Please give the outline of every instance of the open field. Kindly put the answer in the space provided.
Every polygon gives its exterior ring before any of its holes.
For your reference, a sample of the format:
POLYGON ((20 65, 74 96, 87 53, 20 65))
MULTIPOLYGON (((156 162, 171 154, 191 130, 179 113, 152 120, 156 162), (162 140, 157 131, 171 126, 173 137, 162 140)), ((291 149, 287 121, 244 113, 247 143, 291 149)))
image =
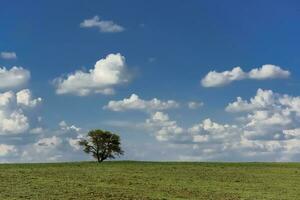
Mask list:
POLYGON ((128 162, 105 162, 101 164, 86 162, 80 163, 40 164, 4 164, 0 165, 0 199, 110 199, 198 199, 229 200, 278 199, 282 200, 289 199, 294 200, 300 198, 300 164, 296 163, 191 163, 128 162))

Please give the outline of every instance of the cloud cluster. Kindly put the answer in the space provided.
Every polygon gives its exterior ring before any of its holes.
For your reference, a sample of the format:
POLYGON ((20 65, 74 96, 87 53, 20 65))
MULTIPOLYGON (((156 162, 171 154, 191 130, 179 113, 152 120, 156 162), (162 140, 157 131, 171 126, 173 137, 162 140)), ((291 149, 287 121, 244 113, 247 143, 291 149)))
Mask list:
POLYGON ((61 121, 59 124, 60 127, 62 131, 68 132, 71 131, 79 132, 81 130, 80 128, 75 126, 76 125, 68 125, 65 121, 61 121))
POLYGON ((56 136, 51 136, 53 137, 48 137, 39 139, 34 145, 39 153, 39 151, 42 151, 49 148, 55 148, 62 143, 62 139, 56 136))
MULTIPOLYGON (((141 123, 134 123, 118 121, 111 121, 114 126, 127 127, 133 126, 137 129, 149 131, 158 142, 185 150, 177 158, 181 159, 212 160, 260 160, 274 160, 281 161, 291 160, 300 153, 300 96, 293 96, 275 93, 271 90, 258 89, 256 95, 247 100, 240 97, 226 106, 225 111, 237 119, 230 124, 219 123, 209 118, 200 121, 191 125, 183 125, 172 117, 167 111, 179 107, 179 102, 172 100, 161 100, 157 98, 145 100, 134 94, 121 100, 111 100, 103 108, 111 111, 120 112, 131 110, 147 112, 148 117, 141 123)), ((63 121, 59 122, 58 129, 47 129, 40 125, 40 120, 33 119, 31 111, 42 102, 42 98, 33 98, 31 91, 24 88, 30 78, 30 72, 22 67, 13 67, 9 70, 4 67, 0 69, 0 89, 7 91, 0 93, 0 136, 3 140, 0 145, 0 156, 2 161, 11 156, 19 161, 45 161, 74 160, 76 150, 76 159, 83 155, 78 144, 86 131, 74 125, 70 125, 63 121)), ((98 93, 106 95, 114 93, 117 86, 128 83, 130 79, 125 59, 120 53, 108 55, 104 58, 97 61, 93 68, 87 71, 79 70, 54 80, 57 94, 70 94, 82 96, 98 93)), ((253 69, 248 72, 243 71, 240 67, 236 67, 229 71, 219 72, 211 71, 200 81, 204 87, 220 87, 236 81, 248 79, 258 80, 286 78, 290 77, 290 72, 274 65, 263 65, 262 67, 253 69)), ((87 28, 92 27, 98 27, 101 32, 119 32, 125 29, 111 21, 104 21, 95 16, 94 18, 85 20, 81 23, 81 27, 87 28)), ((191 101, 184 104, 190 109, 197 109, 203 106, 203 102, 191 101)), ((14 52, 2 52, 1 57, 5 59, 16 59, 14 52)))
POLYGON ((188 108, 194 110, 199 108, 203 106, 205 104, 202 102, 201 102, 192 101, 188 102, 188 108))
POLYGON ((38 104, 42 102, 42 98, 38 97, 40 98, 33 99, 32 96, 31 91, 28 89, 24 89, 16 93, 16 96, 17 104, 26 106, 30 107, 34 107, 38 105, 38 104))
POLYGON ((247 79, 263 80, 268 79, 278 79, 287 78, 290 76, 290 72, 282 69, 278 66, 273 65, 269 64, 265 64, 261 68, 257 68, 253 69, 247 73, 243 71, 240 67, 236 67, 234 68, 230 71, 219 72, 215 71, 210 71, 201 81, 202 86, 205 87, 219 87, 227 85, 234 81, 237 81, 247 79))
POLYGON ((169 115, 165 113, 161 112, 156 112, 149 117, 151 118, 146 119, 145 126, 151 130, 152 130, 157 140, 162 141, 166 141, 176 143, 185 143, 189 144, 204 143, 208 142, 212 143, 214 142, 218 143, 228 141, 237 136, 238 128, 236 125, 230 125, 226 124, 224 125, 214 122, 210 119, 206 119, 199 123, 195 124, 188 128, 184 128, 179 125, 177 121, 170 120, 169 115))
POLYGON ((93 18, 84 20, 81 24, 80 22, 80 27, 85 28, 98 28, 100 32, 108 33, 112 33, 121 32, 125 30, 124 27, 121 26, 117 24, 112 21, 102 20, 98 17, 100 16, 94 16, 93 18))
POLYGON ((10 69, 9 70, 4 67, 0 68, 0 89, 7 89, 5 90, 11 89, 18 88, 22 87, 26 85, 30 78, 30 72, 27 70, 21 67, 13 67, 10 69))
POLYGON ((103 109, 108 109, 114 111, 136 110, 148 111, 164 110, 179 107, 179 103, 175 102, 177 101, 171 100, 163 101, 156 98, 155 98, 151 100, 146 100, 140 99, 138 95, 134 94, 133 94, 128 98, 124 98, 123 100, 117 101, 109 101, 107 105, 103 107, 105 108, 103 109))
POLYGON ((79 70, 71 74, 66 77, 61 77, 54 80, 56 87, 56 94, 72 94, 81 96, 85 96, 90 94, 97 93, 105 94, 106 95, 114 93, 114 88, 112 87, 129 82, 130 78, 128 73, 126 64, 125 57, 118 53, 116 54, 110 54, 96 62, 94 68, 86 72, 79 70))
POLYGON ((206 119, 189 127, 181 127, 177 121, 171 120, 168 114, 161 112, 157 112, 151 115, 145 122, 145 127, 152 132, 157 140, 173 144, 180 144, 191 147, 192 151, 191 155, 191 159, 216 160, 251 160, 266 159, 279 161, 292 159, 293 156, 300 155, 300 97, 279 94, 269 90, 258 89, 256 95, 248 101, 238 97, 236 101, 228 104, 225 111, 237 114, 237 123, 231 124, 222 124, 215 122, 210 119, 206 119))
POLYGON ((180 142, 186 140, 183 128, 182 128, 178 125, 176 121, 174 121, 170 120, 168 115, 162 112, 154 112, 156 113, 152 114, 150 118, 146 120, 145 126, 149 129, 153 131, 154 131, 156 139, 160 141, 165 141, 180 142))
POLYGON ((9 92, 0 93, 0 135, 4 135, 24 133, 28 130, 30 126, 29 122, 29 118, 26 114, 27 110, 33 108, 39 104, 42 100, 41 98, 33 99, 31 93, 27 88, 18 92, 8 91, 9 92))
POLYGON ((46 129, 40 134, 36 135, 30 135, 32 136, 31 140, 24 144, 17 147, 19 152, 21 152, 16 161, 21 162, 51 162, 71 160, 77 160, 78 158, 82 159, 86 157, 83 152, 84 151, 79 151, 80 149, 78 142, 83 136, 82 132, 85 132, 86 130, 82 131, 82 129, 74 125, 68 125, 65 121, 61 121, 58 125, 58 127, 53 129, 46 129), (76 152, 74 155, 74 150, 76 152))
POLYGON ((17 150, 14 145, 0 144, 0 157, 5 156, 8 154, 13 153, 15 153, 17 150))
POLYGON ((17 57, 16 53, 14 52, 1 52, 0 55, 1 58, 4 59, 10 60, 11 59, 16 59, 17 57))
POLYGON ((270 139, 274 140, 281 139, 287 139, 292 135, 287 133, 297 132, 300 121, 300 97, 295 97, 287 95, 282 95, 274 92, 270 90, 266 90, 258 89, 256 95, 248 101, 244 100, 239 96, 236 101, 231 103, 226 107, 226 111, 238 113, 242 112, 246 112, 248 114, 244 118, 245 125, 244 132, 245 137, 255 139, 270 139))

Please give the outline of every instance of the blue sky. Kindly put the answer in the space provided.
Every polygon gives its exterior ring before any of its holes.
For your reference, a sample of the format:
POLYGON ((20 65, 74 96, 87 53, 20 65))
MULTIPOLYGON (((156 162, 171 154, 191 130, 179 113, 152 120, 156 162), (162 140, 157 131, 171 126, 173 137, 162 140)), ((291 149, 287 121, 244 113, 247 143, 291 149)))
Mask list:
POLYGON ((0 82, 7 83, 8 87, 0 84, 0 92, 3 97, 3 105, 0 109, 0 162, 40 162, 90 159, 71 143, 84 135, 88 130, 96 128, 108 129, 121 135, 126 154, 122 159, 151 160, 205 160, 228 161, 299 161, 300 149, 295 147, 300 143, 300 105, 300 82, 299 35, 300 5, 298 1, 187 1, 73 1, 2 1, 0 11, 0 65, 1 69, 0 82), (99 65, 99 71, 89 72, 94 69, 95 63, 102 59, 104 64, 99 65), (138 99, 131 98, 131 103, 123 104, 132 94, 138 95, 138 99), (85 94, 75 93, 88 89, 89 93, 85 94), (85 76, 84 80, 79 77, 78 70, 85 76), (203 80, 208 80, 210 86, 203 84, 203 80), (240 67, 238 73, 232 69, 236 67, 240 67), (191 101, 196 106, 188 108, 191 101), (113 95, 104 91, 113 90, 113 95), (242 97, 242 101, 238 101, 236 97, 242 97), (15 65, 17 71, 11 71, 15 65), (74 81, 68 80, 73 75, 74 81), (159 102, 151 101, 154 97, 159 102), (20 79, 14 74, 19 73, 20 79))

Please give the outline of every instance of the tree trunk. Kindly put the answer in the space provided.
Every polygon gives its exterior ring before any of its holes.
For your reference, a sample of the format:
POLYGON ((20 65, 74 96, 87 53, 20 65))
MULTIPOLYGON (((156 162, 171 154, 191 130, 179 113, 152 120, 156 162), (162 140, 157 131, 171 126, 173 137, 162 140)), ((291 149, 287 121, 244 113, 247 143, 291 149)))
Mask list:
POLYGON ((97 159, 98 163, 101 163, 103 160, 99 157, 101 156, 97 155, 97 159))

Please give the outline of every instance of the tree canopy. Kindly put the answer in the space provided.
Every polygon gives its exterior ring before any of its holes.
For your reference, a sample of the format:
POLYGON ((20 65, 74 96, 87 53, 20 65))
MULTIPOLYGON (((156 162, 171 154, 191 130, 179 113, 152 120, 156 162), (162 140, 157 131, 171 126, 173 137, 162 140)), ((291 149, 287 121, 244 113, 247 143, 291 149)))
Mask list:
POLYGON ((83 151, 87 153, 92 155, 99 163, 107 159, 113 159, 117 156, 123 155, 124 151, 121 148, 121 144, 119 135, 112 133, 108 131, 98 129, 96 130, 92 130, 88 132, 86 139, 81 139, 83 140, 79 141, 79 145, 83 147, 83 151))

